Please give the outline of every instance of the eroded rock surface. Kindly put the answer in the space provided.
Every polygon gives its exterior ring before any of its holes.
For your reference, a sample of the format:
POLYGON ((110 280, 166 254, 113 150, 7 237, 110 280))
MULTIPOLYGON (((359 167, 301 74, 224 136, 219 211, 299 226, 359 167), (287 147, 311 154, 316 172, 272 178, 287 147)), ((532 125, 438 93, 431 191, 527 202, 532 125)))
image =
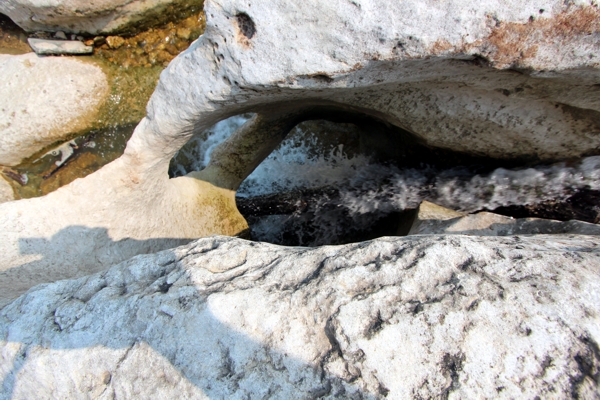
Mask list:
POLYGON ((416 215, 408 234, 458 234, 488 236, 529 235, 542 234, 563 234, 600 235, 600 226, 594 224, 576 220, 564 221, 536 218, 514 218, 488 212, 483 212, 467 215, 424 201, 416 211, 416 215))
POLYGON ((122 32, 130 32, 140 28, 156 25, 190 12, 202 6, 203 0, 153 0, 149 1, 137 0, 106 0, 93 2, 81 0, 5 0, 0 5, 0 13, 7 15, 22 28, 28 31, 61 31, 92 34, 122 32))
POLYGON ((40 57, 33 53, 21 55, 0 55, 0 165, 13 166, 47 146, 88 128, 89 123, 96 115, 108 95, 109 88, 106 76, 100 67, 71 58, 57 57, 40 57))
POLYGON ((424 145, 484 157, 513 160, 554 160, 599 153, 600 71, 599 7, 587 1, 529 0, 524 2, 426 1, 381 2, 340 0, 306 4, 215 0, 206 2, 206 33, 167 67, 148 106, 146 118, 138 125, 122 157, 101 170, 42 199, 13 202, 0 206, 0 264, 5 274, 15 273, 20 267, 38 271, 28 284, 68 277, 72 260, 88 259, 76 274, 99 270, 138 253, 168 248, 176 240, 187 240, 215 233, 238 234, 248 226, 235 208, 233 192, 296 124, 336 112, 359 114, 402 129, 424 145), (205 171, 168 180, 169 159, 193 136, 227 117, 251 112, 257 115, 220 147, 205 171), (102 232, 102 245, 96 245, 97 235, 85 235, 86 231, 102 232))
POLYGON ((314 248, 289 248, 222 237, 205 238, 186 246, 151 255, 138 256, 107 271, 84 278, 38 286, 3 309, 0 314, 0 375, 3 398, 73 397, 84 392, 95 398, 135 397, 252 398, 417 398, 447 397, 456 398, 595 398, 599 395, 600 289, 600 251, 596 240, 585 236, 479 238, 462 236, 423 236, 408 238, 386 238, 351 245, 314 248))

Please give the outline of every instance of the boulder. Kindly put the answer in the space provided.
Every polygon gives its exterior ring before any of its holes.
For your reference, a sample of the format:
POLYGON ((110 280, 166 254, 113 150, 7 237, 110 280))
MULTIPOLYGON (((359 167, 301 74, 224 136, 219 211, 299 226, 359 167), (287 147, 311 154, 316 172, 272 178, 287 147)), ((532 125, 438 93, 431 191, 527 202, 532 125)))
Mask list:
POLYGON ((596 240, 585 236, 490 237, 444 236, 422 236, 401 238, 385 238, 350 245, 313 248, 292 248, 223 237, 206 238, 176 249, 135 257, 100 274, 36 287, 0 311, 0 372, 3 398, 73 398, 85 393, 93 398, 386 398, 595 398, 599 395, 600 291, 600 259, 596 240))
POLYGON ((21 55, 0 55, 0 129, 2 133, 0 137, 0 165, 14 166, 44 148, 88 128, 90 121, 96 117, 109 92, 109 86, 105 75, 101 68, 96 65, 71 58, 53 57, 40 57, 33 53, 21 55))
POLYGON ((574 220, 564 222, 555 220, 536 218, 514 218, 488 212, 483 212, 467 215, 424 201, 416 211, 416 215, 408 234, 412 235, 421 234, 456 234, 490 236, 526 235, 541 234, 565 234, 600 235, 600 225, 574 220))
POLYGON ((520 161, 554 160, 598 153, 600 148, 598 91, 600 52, 598 7, 582 1, 576 3, 554 0, 510 2, 409 0, 401 2, 348 1, 344 0, 302 4, 213 0, 206 2, 207 27, 204 35, 175 59, 163 73, 147 108, 147 115, 136 128, 122 158, 44 198, 0 204, 0 264, 3 269, 0 286, 17 294, 10 273, 21 279, 21 291, 29 285, 103 269, 134 254, 168 248, 176 241, 186 241, 209 234, 240 234, 247 226, 235 207, 234 194, 239 185, 295 125, 305 120, 325 118, 332 113, 359 115, 396 127, 424 145, 484 157, 520 161), (217 149, 210 164, 202 171, 169 180, 167 173, 170 159, 191 138, 221 120, 245 113, 257 114, 217 149))
POLYGON ((7 15, 22 28, 27 31, 62 31, 72 33, 99 34, 118 33, 129 33, 145 28, 162 24, 176 18, 180 18, 202 7, 203 0, 105 0, 98 2, 93 2, 81 0, 4 0, 0 5, 0 13, 7 15))

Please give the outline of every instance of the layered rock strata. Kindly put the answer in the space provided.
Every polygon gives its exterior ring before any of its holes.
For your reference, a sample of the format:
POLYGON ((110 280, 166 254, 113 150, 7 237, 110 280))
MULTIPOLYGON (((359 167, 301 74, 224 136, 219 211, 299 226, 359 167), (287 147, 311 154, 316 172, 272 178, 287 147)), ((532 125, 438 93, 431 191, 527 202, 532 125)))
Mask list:
POLYGON ((205 238, 184 247, 131 259, 100 274, 36 287, 0 311, 0 360, 1 398, 72 398, 84 393, 94 398, 147 397, 174 398, 529 398, 596 398, 598 394, 600 323, 600 257, 597 241, 585 236, 555 236, 487 238, 458 236, 418 236, 403 238, 384 238, 350 245, 313 248, 289 248, 222 237, 205 238))
POLYGON ((79 275, 102 269, 137 253, 161 250, 179 242, 214 233, 235 234, 245 230, 245 222, 235 208, 233 195, 239 184, 293 126, 303 120, 321 118, 335 112, 359 114, 402 129, 424 145, 485 157, 512 160, 553 160, 599 153, 600 140, 598 118, 600 107, 598 66, 600 51, 598 38, 600 10, 590 2, 565 3, 557 0, 532 0, 516 3, 409 1, 401 2, 335 1, 301 5, 219 0, 206 2, 207 25, 205 34, 167 67, 147 108, 148 116, 138 125, 122 157, 101 170, 42 199, 14 202, 0 206, 1 287, 13 288, 12 270, 25 288, 39 282, 79 275), (168 180, 168 160, 195 134, 228 117, 250 111, 259 115, 227 142, 204 172, 168 180), (273 126, 270 132, 265 129, 264 121, 273 126))

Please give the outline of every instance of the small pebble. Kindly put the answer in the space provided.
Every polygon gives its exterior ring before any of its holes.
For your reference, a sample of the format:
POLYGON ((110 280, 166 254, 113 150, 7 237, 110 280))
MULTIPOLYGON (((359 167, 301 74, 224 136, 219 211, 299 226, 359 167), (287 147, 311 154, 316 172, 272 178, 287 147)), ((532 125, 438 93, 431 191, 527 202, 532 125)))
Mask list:
POLYGON ((62 31, 57 31, 54 35, 55 38, 61 40, 67 40, 67 38, 66 34, 62 31))
POLYGON ((100 46, 106 42, 106 38, 103 36, 96 36, 95 38, 94 36, 93 42, 95 46, 100 46))

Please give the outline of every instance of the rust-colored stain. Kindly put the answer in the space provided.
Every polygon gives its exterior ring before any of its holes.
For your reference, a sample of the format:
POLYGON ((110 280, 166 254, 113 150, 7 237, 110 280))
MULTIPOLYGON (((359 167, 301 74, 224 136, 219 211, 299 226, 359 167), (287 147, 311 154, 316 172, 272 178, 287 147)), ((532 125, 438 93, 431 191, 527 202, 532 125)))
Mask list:
POLYGON ((562 43, 575 41, 579 37, 593 34, 600 31, 600 10, 596 7, 590 6, 562 13, 552 18, 541 18, 531 19, 526 23, 509 23, 499 22, 488 37, 471 45, 470 47, 479 47, 491 45, 490 52, 486 55, 495 66, 504 67, 520 63, 527 59, 536 57, 540 45, 545 44, 559 47, 562 43))
POLYGON ((524 23, 493 21, 495 25, 488 37, 463 46, 454 44, 444 39, 438 40, 429 47, 429 53, 436 55, 451 53, 478 53, 485 57, 494 67, 501 68, 517 66, 537 57, 539 49, 543 46, 558 47, 577 41, 582 37, 600 32, 600 9, 594 5, 575 9, 572 8, 551 18, 545 18, 541 16, 531 17, 529 21, 524 23))
POLYGON ((437 41, 433 44, 431 48, 431 52, 438 55, 446 52, 450 50, 454 47, 450 42, 444 39, 442 39, 437 41))

